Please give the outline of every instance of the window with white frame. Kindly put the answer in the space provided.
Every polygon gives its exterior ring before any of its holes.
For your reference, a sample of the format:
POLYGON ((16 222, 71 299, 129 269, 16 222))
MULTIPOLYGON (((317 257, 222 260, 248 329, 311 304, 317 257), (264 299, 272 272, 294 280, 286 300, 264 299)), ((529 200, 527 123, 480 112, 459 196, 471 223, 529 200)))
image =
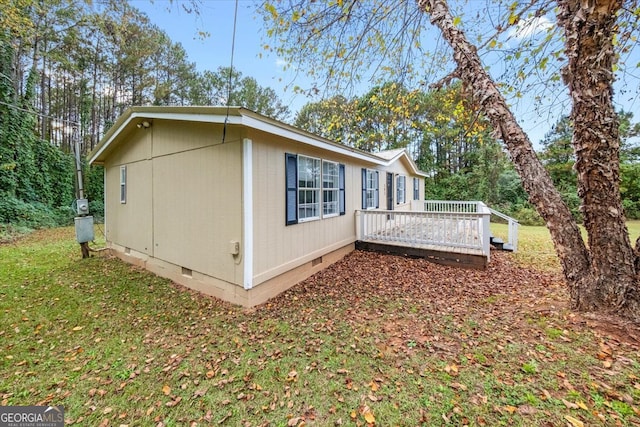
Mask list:
POLYGON ((320 202, 321 180, 321 160, 319 159, 298 155, 298 221, 302 221, 320 218, 320 202))
POLYGON ((339 193, 340 183, 339 164, 335 162, 326 161, 322 160, 322 181, 323 203, 323 217, 334 216, 339 214, 339 193))
POLYGON ((286 226, 314 219, 325 218, 340 215, 345 215, 345 165, 297 154, 285 153, 285 165, 286 187, 285 199, 286 207, 286 226))
POLYGON ((120 167, 120 203, 122 204, 126 204, 127 198, 127 167, 128 166, 124 165, 120 167))
POLYGON ((413 180, 413 200, 420 200, 419 192, 420 184, 420 179, 414 177, 413 180))
POLYGON ((378 171, 367 169, 362 169, 362 209, 376 209, 379 205, 379 176, 378 171))
POLYGON ((396 202, 397 204, 401 204, 406 202, 406 176, 400 175, 397 178, 397 189, 396 202))

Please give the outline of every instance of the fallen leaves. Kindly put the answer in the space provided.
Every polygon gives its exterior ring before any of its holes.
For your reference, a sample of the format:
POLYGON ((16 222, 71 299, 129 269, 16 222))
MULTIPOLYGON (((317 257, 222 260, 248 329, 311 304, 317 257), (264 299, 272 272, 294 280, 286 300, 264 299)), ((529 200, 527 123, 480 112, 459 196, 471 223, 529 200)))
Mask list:
POLYGON ((350 414, 351 420, 356 421, 360 417, 369 425, 375 425, 376 419, 373 412, 369 406, 363 404, 359 406, 357 410, 352 410, 350 414))
POLYGON ((457 376, 458 374, 458 366, 455 364, 447 364, 444 369, 446 373, 447 373, 452 376, 457 376))
MULTIPOLYGON (((57 315, 65 319, 53 324, 34 310, 47 301, 46 296, 24 299, 21 295, 0 299, 26 305, 27 313, 0 311, 8 320, 1 327, 2 405, 33 402, 79 402, 68 415, 73 425, 183 425, 262 426, 275 423, 294 426, 329 425, 543 425, 631 425, 639 419, 640 379, 637 375, 638 352, 605 334, 592 334, 581 315, 566 311, 566 291, 556 277, 519 268, 504 254, 492 254, 492 262, 486 271, 469 271, 434 265, 420 260, 356 252, 258 308, 245 310, 184 289, 110 261, 94 264, 90 280, 72 278, 73 291, 89 298, 82 317, 70 310, 57 315)), ((57 290, 68 286, 66 277, 58 281, 57 290)))
POLYGON ((176 406, 182 401, 182 397, 180 396, 173 396, 171 400, 165 403, 165 406, 171 408, 176 406))
POLYGON ((298 372, 294 370, 293 370, 288 373, 287 378, 286 380, 289 382, 293 382, 297 381, 298 377, 298 372))
POLYGON ((163 384, 162 390, 163 394, 167 396, 171 393, 171 389, 169 385, 165 384, 164 386, 163 384))
POLYGON ((362 415, 366 422, 370 424, 374 424, 376 419, 375 418, 375 417, 369 408, 365 406, 365 407, 362 412, 362 415))
POLYGON ((574 417, 569 415, 565 415, 565 420, 567 420, 570 424, 573 427, 584 427, 584 423, 578 419, 574 417))

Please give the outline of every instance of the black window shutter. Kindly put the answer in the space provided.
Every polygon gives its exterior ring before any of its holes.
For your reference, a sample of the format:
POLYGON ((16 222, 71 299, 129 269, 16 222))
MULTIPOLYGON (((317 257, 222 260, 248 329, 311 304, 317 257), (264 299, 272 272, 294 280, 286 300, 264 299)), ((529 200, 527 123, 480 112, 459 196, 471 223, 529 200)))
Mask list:
POLYGON ((367 172, 365 168, 363 168, 362 171, 362 209, 367 209, 366 202, 367 180, 367 172))
POLYGON ((340 215, 345 215, 346 211, 345 200, 345 164, 339 164, 339 211, 340 215))
POLYGON ((297 155, 293 154, 285 153, 286 190, 286 225, 296 224, 298 222, 297 209, 297 197, 298 193, 297 188, 297 155))

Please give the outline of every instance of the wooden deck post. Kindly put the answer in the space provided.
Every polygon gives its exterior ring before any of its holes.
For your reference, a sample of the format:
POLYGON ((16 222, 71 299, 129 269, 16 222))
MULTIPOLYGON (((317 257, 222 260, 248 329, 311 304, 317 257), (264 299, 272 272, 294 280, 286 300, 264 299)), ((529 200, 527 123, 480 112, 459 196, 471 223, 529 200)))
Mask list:
POLYGON ((362 214, 360 210, 356 210, 355 213, 355 219, 356 239, 358 241, 362 240, 362 235, 363 229, 362 231, 363 226, 362 222, 363 218, 362 214))
POLYGON ((490 260, 490 239, 491 235, 490 226, 490 221, 491 213, 488 207, 482 202, 478 202, 478 210, 482 217, 482 242, 483 252, 487 258, 487 262, 491 261, 490 260))

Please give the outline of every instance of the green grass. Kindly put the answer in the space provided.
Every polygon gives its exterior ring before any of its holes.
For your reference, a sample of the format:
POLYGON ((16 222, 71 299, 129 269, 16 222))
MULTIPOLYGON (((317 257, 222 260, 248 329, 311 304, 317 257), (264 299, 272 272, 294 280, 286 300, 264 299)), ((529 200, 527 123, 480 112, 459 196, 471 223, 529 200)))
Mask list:
MULTIPOLYGON (((430 307, 408 295, 396 300, 383 293, 359 296, 363 301, 354 306, 347 291, 310 293, 294 292, 250 311, 171 285, 170 282, 102 254, 83 261, 71 228, 39 231, 19 241, 0 246, 0 405, 62 404, 68 421, 76 425, 248 425, 365 425, 375 417, 375 425, 517 425, 567 425, 567 415, 590 425, 639 425, 640 359, 637 348, 594 333, 559 301, 554 311, 537 311, 538 296, 523 292, 521 308, 513 310, 514 296, 501 293, 481 298, 473 309, 459 313, 430 307)), ((525 262, 528 253, 536 266, 554 259, 541 227, 521 227, 519 259, 525 262)))
MULTIPOLYGON (((531 266, 543 271, 553 271, 561 269, 553 246, 548 229, 543 226, 520 226, 518 236, 518 253, 515 255, 516 259, 524 265, 531 266)), ((640 237, 640 220, 627 221, 627 226, 632 245, 635 245, 635 241, 640 237)), ((508 228, 506 224, 492 223, 491 230, 494 235, 500 237, 506 242, 508 234, 508 228)), ((586 242, 586 232, 582 227, 583 235, 586 242)))

